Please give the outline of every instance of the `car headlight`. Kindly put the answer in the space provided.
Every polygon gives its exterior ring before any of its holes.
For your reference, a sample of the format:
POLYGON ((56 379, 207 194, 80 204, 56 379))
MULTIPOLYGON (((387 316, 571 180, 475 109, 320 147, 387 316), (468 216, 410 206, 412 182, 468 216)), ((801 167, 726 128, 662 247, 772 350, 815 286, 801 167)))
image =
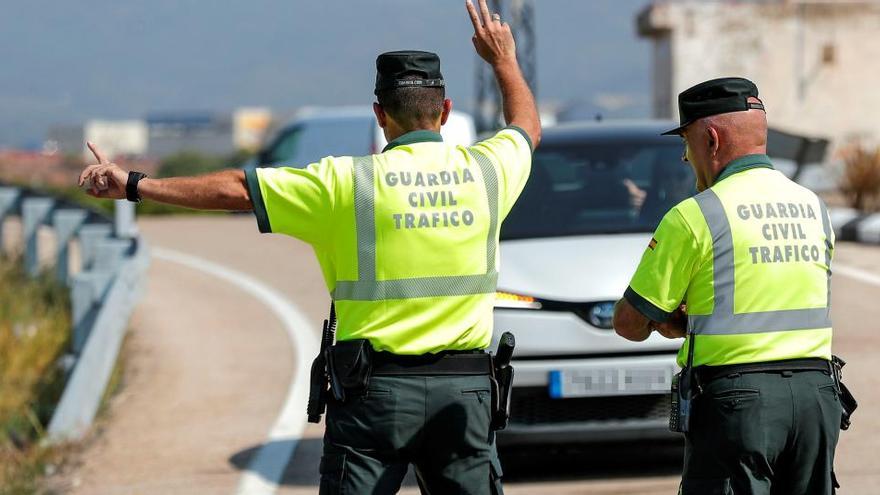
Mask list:
POLYGON ((587 319, 590 324, 598 328, 609 329, 613 327, 612 323, 615 303, 610 301, 596 303, 590 306, 587 312, 587 319))
POLYGON ((494 306, 496 308, 530 309, 541 309, 542 306, 540 302, 533 297, 502 291, 497 291, 494 306))

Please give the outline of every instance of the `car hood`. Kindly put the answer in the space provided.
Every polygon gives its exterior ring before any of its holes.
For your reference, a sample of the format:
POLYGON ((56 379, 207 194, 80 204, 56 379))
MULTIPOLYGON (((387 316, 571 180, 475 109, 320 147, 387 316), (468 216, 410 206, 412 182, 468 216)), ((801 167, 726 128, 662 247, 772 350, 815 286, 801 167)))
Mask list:
POLYGON ((610 234, 501 241, 501 266, 498 289, 546 299, 571 302, 584 302, 619 299, 625 290, 651 237, 650 233, 632 234, 610 234))

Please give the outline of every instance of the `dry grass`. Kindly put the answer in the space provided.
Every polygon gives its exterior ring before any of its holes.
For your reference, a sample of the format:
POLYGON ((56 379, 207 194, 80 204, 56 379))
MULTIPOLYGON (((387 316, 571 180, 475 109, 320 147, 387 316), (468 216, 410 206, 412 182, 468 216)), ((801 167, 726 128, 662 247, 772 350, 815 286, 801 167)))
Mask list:
POLYGON ((880 155, 880 147, 870 150, 858 145, 845 151, 843 155, 845 165, 840 184, 840 191, 845 195, 850 206, 859 210, 868 212, 877 210, 880 206, 880 155))
POLYGON ((22 265, 14 260, 0 259, 0 495, 38 492, 39 478, 49 462, 53 462, 60 455, 58 450, 39 446, 40 440, 63 388, 64 373, 56 363, 67 347, 71 327, 67 289, 54 281, 49 272, 32 281, 23 273, 22 265))

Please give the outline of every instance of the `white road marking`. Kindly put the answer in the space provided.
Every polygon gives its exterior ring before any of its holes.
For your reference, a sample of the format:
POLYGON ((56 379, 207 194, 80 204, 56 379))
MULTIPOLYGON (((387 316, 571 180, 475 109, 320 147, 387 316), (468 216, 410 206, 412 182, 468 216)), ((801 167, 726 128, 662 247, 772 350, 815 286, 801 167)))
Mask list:
POLYGON ((832 263, 832 276, 835 274, 840 274, 860 281, 866 283, 880 287, 880 275, 865 270, 836 263, 832 263))
POLYGON ((306 319, 296 306, 287 301, 280 293, 248 275, 188 254, 153 246, 152 255, 158 259, 176 263, 207 273, 235 285, 267 305, 282 322, 293 348, 296 366, 284 405, 268 435, 264 444, 255 455, 240 481, 236 491, 236 495, 262 495, 275 493, 284 471, 300 439, 306 423, 306 406, 309 388, 310 363, 319 346, 317 338, 306 319))

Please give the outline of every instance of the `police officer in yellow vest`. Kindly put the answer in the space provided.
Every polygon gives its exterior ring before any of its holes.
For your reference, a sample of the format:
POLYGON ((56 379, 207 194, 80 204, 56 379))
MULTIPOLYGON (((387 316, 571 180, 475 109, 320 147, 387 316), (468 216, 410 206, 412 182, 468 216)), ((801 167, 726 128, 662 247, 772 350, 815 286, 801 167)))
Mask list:
POLYGON ((453 107, 445 94, 439 59, 434 53, 411 51, 386 53, 378 56, 374 110, 389 143, 381 154, 359 157, 328 157, 305 168, 263 168, 247 171, 231 170, 195 177, 154 180, 111 164, 89 143, 99 163, 86 168, 79 179, 95 197, 147 199, 194 208, 255 211, 260 231, 287 234, 312 244, 338 313, 337 345, 327 354, 335 398, 328 403, 320 493, 397 493, 409 464, 414 464, 423 492, 434 494, 501 494, 501 474, 490 429, 491 365, 485 350, 493 332, 493 306, 499 263, 499 227, 524 187, 530 171, 532 149, 540 140, 540 124, 534 99, 521 74, 510 28, 480 0, 479 10, 468 1, 467 8, 475 30, 473 40, 477 53, 493 67, 502 94, 504 115, 509 127, 470 147, 445 145, 439 131, 453 107))
POLYGON ((686 145, 685 159, 695 170, 699 194, 676 205, 662 219, 614 315, 614 325, 619 335, 636 342, 646 339, 654 329, 668 338, 687 337, 677 361, 685 370, 678 384, 689 392, 674 396, 676 412, 670 422, 686 435, 685 465, 680 493, 687 495, 726 494, 832 494, 836 481, 831 470, 843 412, 831 365, 830 270, 834 238, 825 204, 813 193, 776 171, 766 153, 767 126, 764 107, 752 82, 738 77, 706 81, 679 94, 681 126, 666 133, 681 135, 686 145))

